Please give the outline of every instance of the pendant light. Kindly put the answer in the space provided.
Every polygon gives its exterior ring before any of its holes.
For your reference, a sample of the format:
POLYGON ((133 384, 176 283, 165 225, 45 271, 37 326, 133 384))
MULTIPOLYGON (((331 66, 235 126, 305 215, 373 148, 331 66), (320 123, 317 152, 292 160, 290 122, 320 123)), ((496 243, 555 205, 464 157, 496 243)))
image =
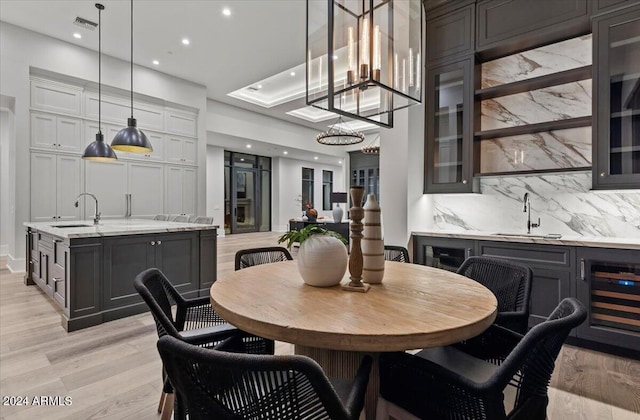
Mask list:
POLYGON ((96 135, 96 140, 89 144, 84 151, 82 158, 86 160, 105 161, 113 161, 117 160, 116 154, 108 144, 104 142, 104 137, 101 131, 101 12, 104 8, 103 4, 96 3, 95 6, 99 12, 99 21, 98 25, 99 31, 99 70, 98 91, 99 95, 98 102, 98 115, 99 119, 98 124, 98 131, 96 135))
POLYGON ((131 56, 130 60, 131 70, 131 87, 130 91, 131 99, 131 116, 128 120, 128 126, 120 130, 112 140, 111 145, 113 149, 137 153, 150 153, 153 149, 151 143, 143 132, 137 128, 136 120, 133 116, 133 0, 131 0, 131 56))

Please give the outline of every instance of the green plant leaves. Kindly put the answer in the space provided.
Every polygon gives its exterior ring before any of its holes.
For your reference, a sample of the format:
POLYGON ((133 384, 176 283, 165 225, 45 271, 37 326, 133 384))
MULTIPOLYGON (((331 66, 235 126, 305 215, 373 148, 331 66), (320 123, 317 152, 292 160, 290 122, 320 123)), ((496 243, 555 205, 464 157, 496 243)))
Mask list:
POLYGON ((278 239, 278 243, 287 242, 287 248, 291 248, 294 242, 298 242, 301 244, 312 236, 318 234, 326 235, 334 237, 346 244, 349 242, 343 236, 336 232, 330 231, 317 225, 308 225, 302 229, 298 231, 294 230, 289 231, 284 234, 278 239))

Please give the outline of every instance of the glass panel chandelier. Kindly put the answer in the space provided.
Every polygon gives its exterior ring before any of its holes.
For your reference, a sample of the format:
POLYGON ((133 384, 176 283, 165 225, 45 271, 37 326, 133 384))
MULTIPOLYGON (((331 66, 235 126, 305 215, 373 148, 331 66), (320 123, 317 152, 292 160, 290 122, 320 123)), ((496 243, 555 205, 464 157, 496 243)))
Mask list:
POLYGON ((422 88, 422 0, 329 0, 325 1, 307 0, 307 21, 306 96, 307 104, 351 118, 365 121, 385 127, 393 127, 393 112, 421 102, 422 88))

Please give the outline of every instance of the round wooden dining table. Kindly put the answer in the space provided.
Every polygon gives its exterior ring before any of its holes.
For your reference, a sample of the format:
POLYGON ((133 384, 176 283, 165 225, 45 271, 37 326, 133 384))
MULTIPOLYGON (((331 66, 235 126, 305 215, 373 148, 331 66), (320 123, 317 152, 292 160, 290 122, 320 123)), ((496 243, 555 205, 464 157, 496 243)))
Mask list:
MULTIPOLYGON (((420 265, 386 261, 383 283, 372 285, 367 293, 345 291, 339 286, 322 288, 305 285, 298 271, 296 261, 286 261, 255 266, 230 273, 218 279, 210 288, 211 305, 227 321, 245 331, 268 338, 295 344, 295 353, 309 356, 318 362, 329 376, 352 379, 364 353, 374 357, 365 406, 366 419, 374 419, 379 387, 377 364, 377 355, 381 352, 398 351, 447 345, 478 335, 493 323, 497 310, 497 302, 493 293, 476 281, 448 271, 420 265)), ((349 283, 348 270, 341 283, 349 283)))

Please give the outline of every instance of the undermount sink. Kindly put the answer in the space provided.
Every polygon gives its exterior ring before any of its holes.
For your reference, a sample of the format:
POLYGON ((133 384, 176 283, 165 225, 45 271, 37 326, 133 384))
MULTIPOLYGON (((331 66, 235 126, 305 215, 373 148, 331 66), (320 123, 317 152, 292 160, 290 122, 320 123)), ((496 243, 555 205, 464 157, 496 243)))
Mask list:
POLYGON ((91 227, 95 225, 81 224, 68 224, 66 225, 51 225, 51 227, 58 228, 70 228, 87 227, 91 227))
POLYGON ((552 234, 540 235, 536 234, 516 233, 494 233, 491 235, 498 236, 514 237, 533 238, 539 238, 556 239, 560 239, 562 235, 558 234, 552 234))

